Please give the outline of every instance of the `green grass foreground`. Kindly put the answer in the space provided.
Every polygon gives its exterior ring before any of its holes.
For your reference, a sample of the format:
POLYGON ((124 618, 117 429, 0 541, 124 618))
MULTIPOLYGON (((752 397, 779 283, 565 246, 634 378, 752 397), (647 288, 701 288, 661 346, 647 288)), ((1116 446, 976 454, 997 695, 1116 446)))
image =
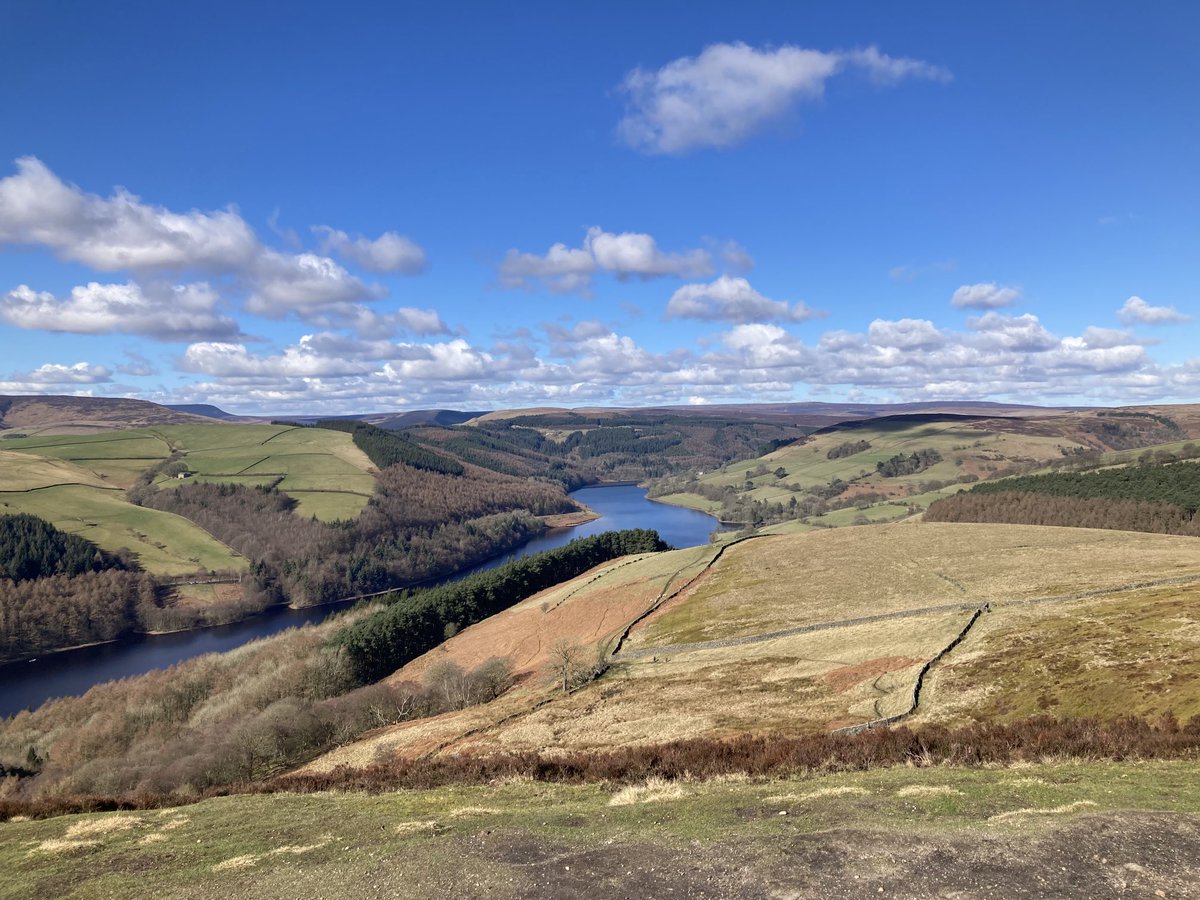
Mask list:
MULTIPOLYGON (((1194 815, 1200 808, 1200 764, 1194 761, 1102 763, 1052 762, 1005 768, 910 767, 792 778, 654 782, 629 787, 550 784, 517 779, 502 783, 377 794, 343 793, 225 797, 163 810, 82 815, 0 824, 0 897, 113 897, 572 896, 572 877, 591 883, 597 897, 654 885, 656 876, 680 866, 676 888, 683 893, 693 877, 715 878, 726 862, 774 878, 779 861, 816 842, 833 853, 865 839, 885 848, 895 841, 953 841, 989 845, 994 854, 1091 819, 1110 829, 1138 813, 1194 815)), ((837 863, 847 879, 858 879, 866 859, 846 858, 837 863)))

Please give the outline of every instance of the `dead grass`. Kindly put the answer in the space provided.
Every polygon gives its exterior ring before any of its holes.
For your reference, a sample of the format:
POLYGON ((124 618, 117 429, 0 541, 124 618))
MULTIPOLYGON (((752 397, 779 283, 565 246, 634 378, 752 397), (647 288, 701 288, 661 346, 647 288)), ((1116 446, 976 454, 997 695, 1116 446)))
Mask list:
POLYGON ((1145 590, 1080 601, 1009 608, 981 617, 969 640, 931 674, 920 721, 1004 720, 1041 713, 1063 716, 1109 716, 1119 713, 1153 718, 1170 711, 1182 721, 1200 712, 1200 585, 1145 590))
POLYGON ((1098 805, 1095 801, 1087 800, 1081 800, 1051 808, 1027 808, 1014 810, 988 817, 988 823, 999 823, 1038 816, 1061 815, 1068 814, 1089 807, 1094 807, 1098 805))
POLYGON ((644 784, 627 786, 616 793, 609 801, 609 806, 622 806, 670 801, 683 799, 686 795, 684 788, 676 781, 666 781, 660 778, 650 778, 644 784))
POLYGON ((950 603, 979 603, 1108 588, 1140 581, 1200 574, 1200 557, 1191 538, 1083 529, 1001 525, 906 523, 773 536, 746 542, 728 550, 713 572, 687 594, 666 605, 631 634, 630 646, 661 646, 761 633, 796 626, 950 603))
POLYGON ((129 830, 143 823, 142 817, 127 815, 111 815, 101 818, 87 820, 75 823, 69 826, 64 836, 67 840, 72 840, 85 837, 102 836, 129 830))

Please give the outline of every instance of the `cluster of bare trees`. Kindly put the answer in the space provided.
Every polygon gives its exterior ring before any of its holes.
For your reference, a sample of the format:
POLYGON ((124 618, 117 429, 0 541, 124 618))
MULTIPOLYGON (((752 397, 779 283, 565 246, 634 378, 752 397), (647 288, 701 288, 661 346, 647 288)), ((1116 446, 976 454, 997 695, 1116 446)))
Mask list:
POLYGON ((0 578, 0 659, 17 658, 49 650, 116 639, 132 632, 157 612, 157 591, 153 580, 148 574, 116 570, 109 570, 73 576, 57 575, 19 582, 0 578))
POLYGON ((522 543, 543 527, 531 514, 563 512, 576 508, 558 484, 506 476, 469 466, 461 477, 396 464, 380 473, 376 492, 358 520, 331 524, 295 515, 294 501, 277 490, 224 484, 189 484, 173 490, 152 491, 140 498, 144 504, 187 517, 252 561, 252 577, 247 586, 247 602, 260 607, 279 602, 307 605, 379 591, 445 575, 522 543))

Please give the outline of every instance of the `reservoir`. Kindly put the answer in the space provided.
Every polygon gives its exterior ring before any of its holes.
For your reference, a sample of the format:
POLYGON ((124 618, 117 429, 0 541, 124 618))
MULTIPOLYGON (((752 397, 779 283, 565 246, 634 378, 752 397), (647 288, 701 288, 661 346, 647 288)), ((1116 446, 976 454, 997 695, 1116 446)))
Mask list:
MULTIPOLYGON (((24 709, 33 708, 54 697, 82 694, 95 684, 166 667, 201 654, 230 650, 250 641, 290 628, 320 621, 349 604, 333 604, 302 609, 274 608, 238 623, 163 635, 138 635, 112 643, 49 654, 30 661, 0 665, 0 718, 24 709)), ((497 557, 451 577, 458 577, 494 567, 520 557, 562 546, 574 538, 630 528, 654 528, 667 543, 679 548, 706 544, 712 531, 725 530, 714 518, 694 510, 653 502, 647 498, 645 489, 632 485, 609 485, 581 488, 570 495, 602 517, 574 528, 554 529, 503 556, 497 557)))

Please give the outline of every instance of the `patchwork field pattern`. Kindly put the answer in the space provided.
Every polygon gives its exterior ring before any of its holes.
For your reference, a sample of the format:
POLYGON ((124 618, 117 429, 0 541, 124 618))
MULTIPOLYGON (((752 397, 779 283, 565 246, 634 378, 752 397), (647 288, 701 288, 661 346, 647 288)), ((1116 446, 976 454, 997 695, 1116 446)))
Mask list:
POLYGON ((109 552, 128 547, 148 571, 164 575, 188 574, 201 569, 244 570, 247 561, 196 526, 178 516, 132 505, 124 494, 142 472, 178 452, 191 473, 186 480, 159 477, 158 488, 168 491, 193 480, 277 486, 298 501, 297 514, 327 520, 354 518, 366 504, 375 485, 368 460, 345 433, 282 425, 173 425, 93 434, 42 435, 5 440, 0 457, 0 511, 39 515, 64 530, 87 538, 109 552))

